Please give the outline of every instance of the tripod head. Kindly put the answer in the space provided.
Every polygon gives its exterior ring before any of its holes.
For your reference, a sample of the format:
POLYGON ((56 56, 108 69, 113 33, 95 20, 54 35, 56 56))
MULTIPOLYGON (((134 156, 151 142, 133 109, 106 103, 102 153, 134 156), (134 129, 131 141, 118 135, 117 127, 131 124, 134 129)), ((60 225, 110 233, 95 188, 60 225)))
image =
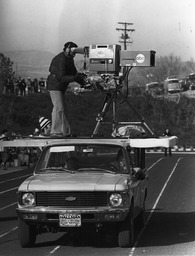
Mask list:
POLYGON ((107 92, 115 90, 118 90, 122 88, 122 77, 120 76, 116 76, 112 74, 95 74, 97 75, 92 75, 87 77, 85 81, 84 89, 88 89, 90 91, 102 91, 107 92))

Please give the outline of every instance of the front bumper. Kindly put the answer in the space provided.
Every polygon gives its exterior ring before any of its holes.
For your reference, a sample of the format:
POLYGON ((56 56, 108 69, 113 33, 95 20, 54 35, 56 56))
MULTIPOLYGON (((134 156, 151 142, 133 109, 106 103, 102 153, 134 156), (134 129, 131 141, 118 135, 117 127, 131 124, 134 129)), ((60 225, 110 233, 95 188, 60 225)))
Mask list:
POLYGON ((80 214, 81 216, 81 222, 84 223, 93 223, 114 222, 118 222, 123 221, 126 217, 130 209, 126 208, 117 208, 113 209, 109 208, 98 208, 82 209, 84 208, 71 209, 44 207, 35 207, 33 208, 17 208, 16 210, 19 217, 21 219, 25 221, 28 221, 36 223, 59 223, 59 215, 67 213, 71 214, 75 213, 76 214, 80 214))

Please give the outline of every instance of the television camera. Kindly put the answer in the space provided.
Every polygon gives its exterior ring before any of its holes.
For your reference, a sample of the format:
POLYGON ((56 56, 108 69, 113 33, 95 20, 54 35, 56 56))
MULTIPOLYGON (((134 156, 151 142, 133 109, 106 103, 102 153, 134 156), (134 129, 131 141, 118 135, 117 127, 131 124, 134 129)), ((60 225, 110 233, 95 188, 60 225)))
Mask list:
MULTIPOLYGON (((105 99, 101 110, 98 114, 96 119, 97 123, 93 133, 93 136, 97 134, 101 123, 104 123, 103 119, 112 102, 113 108, 113 123, 112 121, 113 132, 117 125, 118 124, 128 124, 130 123, 120 123, 116 121, 116 106, 118 95, 122 98, 136 114, 141 121, 142 126, 150 135, 154 135, 153 131, 148 127, 143 118, 137 111, 131 103, 127 100, 127 96, 124 95, 121 90, 124 85, 127 87, 127 95, 128 93, 128 78, 130 70, 134 67, 155 67, 155 51, 135 51, 121 50, 121 46, 116 44, 99 44, 95 45, 91 45, 81 48, 75 48, 73 52, 84 55, 84 72, 86 76, 83 88, 92 91, 100 91, 106 93, 105 99)), ((138 126, 138 123, 134 124, 138 126)))
POLYGON ((132 67, 155 67, 155 51, 135 51, 121 50, 121 46, 116 44, 112 45, 108 44, 99 44, 95 45, 86 46, 83 48, 75 48, 74 51, 76 53, 83 54, 85 59, 84 64, 84 72, 86 75, 86 80, 84 88, 89 89, 105 90, 114 89, 121 87, 121 83, 127 78, 130 71, 132 67))

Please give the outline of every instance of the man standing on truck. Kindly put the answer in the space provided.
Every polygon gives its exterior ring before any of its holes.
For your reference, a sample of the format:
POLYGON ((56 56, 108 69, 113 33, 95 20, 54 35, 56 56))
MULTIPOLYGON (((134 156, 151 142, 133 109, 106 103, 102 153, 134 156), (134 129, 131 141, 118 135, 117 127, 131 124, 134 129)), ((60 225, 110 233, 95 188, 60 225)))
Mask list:
POLYGON ((66 117, 67 108, 66 110, 64 95, 70 82, 76 82, 83 86, 86 75, 81 73, 77 72, 74 62, 75 53, 74 51, 78 46, 73 41, 65 43, 63 51, 53 58, 49 68, 50 74, 47 80, 47 88, 49 91, 51 99, 53 105, 52 116, 51 136, 70 136, 71 134, 70 126, 66 117))

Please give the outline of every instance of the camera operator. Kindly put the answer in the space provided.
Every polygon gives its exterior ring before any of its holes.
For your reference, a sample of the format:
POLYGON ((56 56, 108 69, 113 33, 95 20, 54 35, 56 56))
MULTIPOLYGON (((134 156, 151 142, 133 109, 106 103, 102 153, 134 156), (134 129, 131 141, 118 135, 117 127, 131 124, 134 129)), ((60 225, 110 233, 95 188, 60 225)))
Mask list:
POLYGON ((50 136, 70 136, 71 132, 70 127, 66 115, 67 111, 66 104, 64 97, 65 93, 70 82, 76 82, 83 86, 86 75, 81 73, 78 73, 75 66, 74 61, 75 54, 74 50, 78 47, 76 43, 70 42, 65 43, 63 51, 53 58, 49 68, 50 74, 47 80, 47 88, 49 91, 51 99, 53 105, 52 116, 52 124, 50 136))

